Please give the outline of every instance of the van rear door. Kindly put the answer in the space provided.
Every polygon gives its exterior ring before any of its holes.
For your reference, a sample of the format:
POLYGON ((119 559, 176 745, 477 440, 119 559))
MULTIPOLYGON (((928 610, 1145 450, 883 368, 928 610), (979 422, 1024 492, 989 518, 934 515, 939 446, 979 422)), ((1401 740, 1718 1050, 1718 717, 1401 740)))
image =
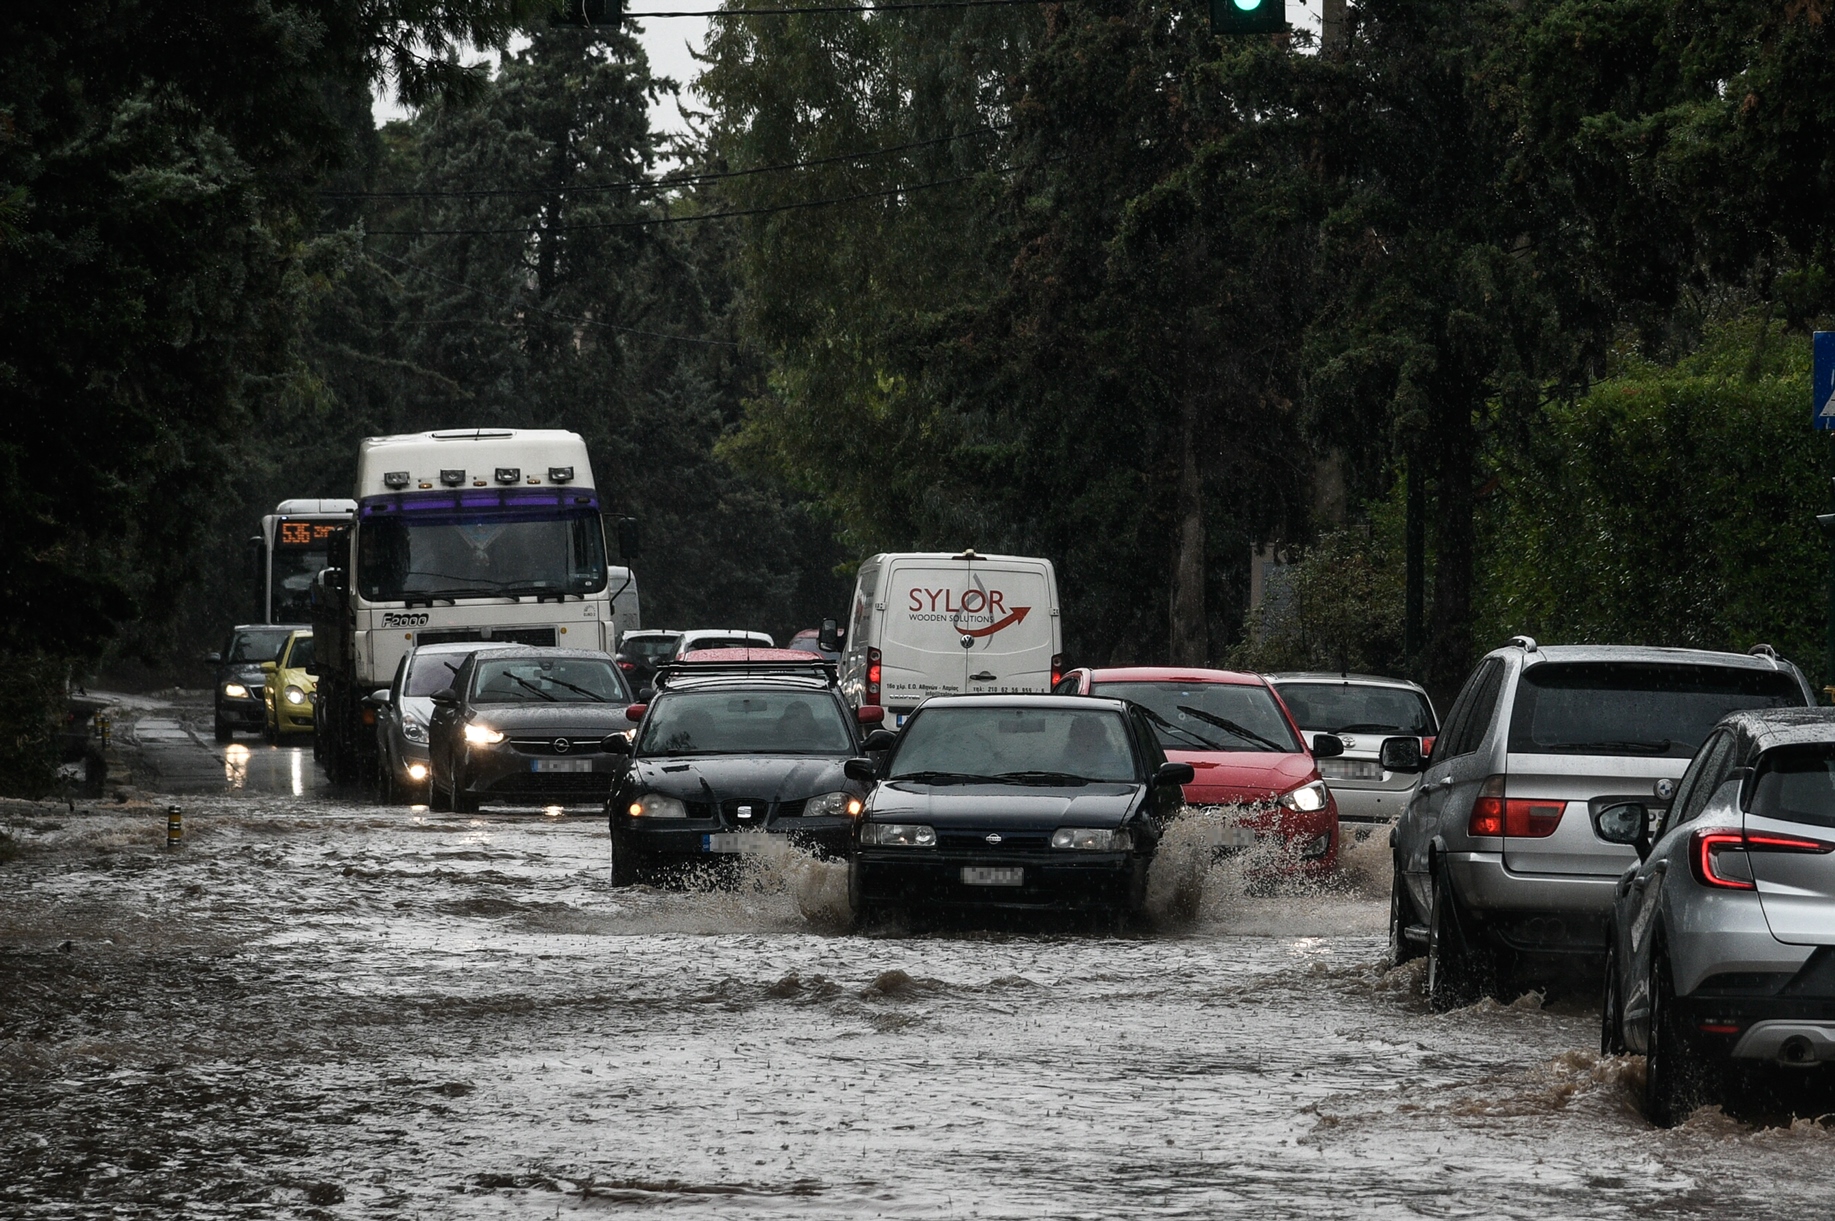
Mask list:
POLYGON ((1042 560, 1015 561, 923 557, 892 561, 885 577, 884 620, 879 632, 882 655, 882 697, 886 706, 905 711, 933 695, 985 692, 1043 692, 1049 690, 1052 659, 1056 645, 1055 584, 1049 563, 1042 560))

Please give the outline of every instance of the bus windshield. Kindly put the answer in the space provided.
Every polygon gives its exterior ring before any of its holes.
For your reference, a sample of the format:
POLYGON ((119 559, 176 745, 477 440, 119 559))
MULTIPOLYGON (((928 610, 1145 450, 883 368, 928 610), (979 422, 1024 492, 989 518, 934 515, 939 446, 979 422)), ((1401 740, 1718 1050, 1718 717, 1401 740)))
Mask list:
POLYGON ((366 519, 360 528, 358 551, 358 590, 363 598, 373 601, 525 594, 584 595, 605 589, 607 576, 602 527, 597 512, 549 510, 541 513, 490 509, 466 512, 424 512, 366 519))

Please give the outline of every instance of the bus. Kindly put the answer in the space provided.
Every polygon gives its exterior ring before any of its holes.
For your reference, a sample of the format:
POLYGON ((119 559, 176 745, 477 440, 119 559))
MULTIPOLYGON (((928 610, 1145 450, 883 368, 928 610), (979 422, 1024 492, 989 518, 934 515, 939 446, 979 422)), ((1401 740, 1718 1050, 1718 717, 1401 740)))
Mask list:
POLYGON ((358 505, 351 499, 306 499, 281 500, 274 512, 261 518, 261 533, 248 540, 260 622, 274 624, 306 624, 310 616, 309 596, 314 579, 327 564, 333 535, 351 525, 358 505))

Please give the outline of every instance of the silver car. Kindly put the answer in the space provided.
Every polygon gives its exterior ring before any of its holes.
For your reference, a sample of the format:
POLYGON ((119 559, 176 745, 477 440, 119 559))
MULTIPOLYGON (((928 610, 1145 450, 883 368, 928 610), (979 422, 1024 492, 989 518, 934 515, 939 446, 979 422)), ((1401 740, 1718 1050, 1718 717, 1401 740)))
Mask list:
POLYGON ((1422 753, 1430 752, 1439 724, 1426 690, 1406 680, 1364 675, 1321 673, 1287 673, 1266 675, 1309 739, 1320 732, 1338 737, 1345 747, 1342 756, 1317 760, 1320 774, 1333 793, 1341 822, 1389 824, 1397 818, 1420 783, 1420 772, 1393 772, 1383 768, 1379 756, 1382 743, 1391 736, 1406 735, 1422 739, 1422 753))
POLYGON ((1650 802, 1621 802, 1597 809, 1592 820, 1601 839, 1634 847, 1640 859, 1617 879, 1602 1016, 1602 1050, 1609 1054, 1632 1050, 1647 1055, 1646 1110, 1650 1120, 1666 1127, 1718 1093, 1732 1069, 1772 1063, 1812 1068, 1835 1059, 1835 808, 1835 709, 1738 713, 1723 720, 1699 749, 1652 832, 1650 802))
POLYGON ((491 645, 488 641, 423 644, 403 657, 387 692, 376 692, 369 701, 376 707, 380 798, 387 805, 429 801, 430 771, 428 729, 433 709, 431 695, 450 686, 454 673, 470 654, 491 645))
POLYGON ((1605 952, 1604 929, 1620 875, 1635 858, 1632 848, 1600 838, 1590 815, 1603 806, 1630 801, 1659 802, 1716 724, 1734 711, 1808 706, 1814 701, 1801 672, 1762 645, 1749 654, 1625 646, 1540 646, 1525 636, 1484 658, 1461 690, 1425 762, 1412 735, 1384 742, 1381 762, 1392 772, 1424 767, 1421 786, 1393 830, 1391 942, 1396 961, 1427 954, 1427 989, 1433 1006, 1442 1011, 1497 992, 1500 969, 1523 981, 1552 982, 1595 967, 1605 952))

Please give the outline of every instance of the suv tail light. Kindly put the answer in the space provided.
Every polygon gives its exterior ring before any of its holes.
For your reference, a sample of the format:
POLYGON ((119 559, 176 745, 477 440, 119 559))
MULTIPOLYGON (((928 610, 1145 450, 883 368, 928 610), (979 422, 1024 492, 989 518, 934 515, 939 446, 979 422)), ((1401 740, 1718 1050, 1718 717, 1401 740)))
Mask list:
POLYGON ((1835 845, 1820 841, 1767 833, 1750 834, 1723 830, 1699 830, 1692 834, 1690 856, 1692 872, 1699 883, 1709 888, 1750 891, 1756 890, 1751 864, 1745 854, 1750 851, 1826 854, 1835 851, 1835 845))
POLYGON ((866 687, 865 697, 863 703, 873 705, 881 705, 881 678, 882 674, 881 651, 876 648, 869 648, 867 652, 866 687))
POLYGON ((1552 835, 1560 823, 1566 804, 1564 800, 1539 798, 1505 798, 1505 776, 1493 775, 1484 782, 1469 818, 1468 833, 1474 836, 1525 838, 1544 838, 1552 835))

